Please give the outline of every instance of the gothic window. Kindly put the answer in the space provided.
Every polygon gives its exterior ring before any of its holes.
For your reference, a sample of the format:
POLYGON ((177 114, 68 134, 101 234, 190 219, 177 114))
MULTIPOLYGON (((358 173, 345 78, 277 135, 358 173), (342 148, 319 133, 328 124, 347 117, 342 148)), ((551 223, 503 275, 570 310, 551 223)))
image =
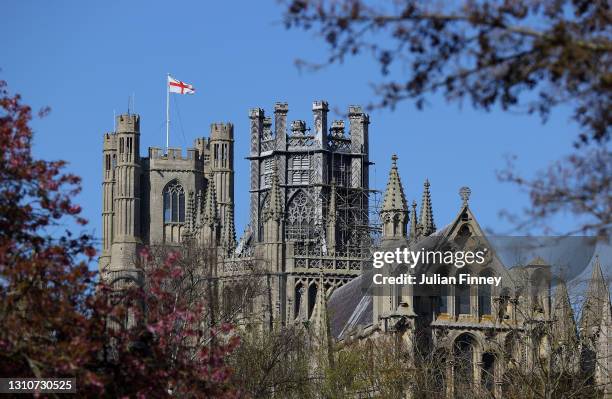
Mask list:
POLYGON ((310 319, 312 315, 316 302, 317 289, 317 285, 314 283, 310 284, 310 285, 308 289, 308 318, 310 319))
POLYGON ((293 197, 287 208, 287 238, 296 240, 312 238, 314 223, 314 209, 305 192, 300 190, 293 197))
POLYGON ((107 170, 107 171, 111 169, 111 158, 110 154, 106 154, 105 157, 105 170, 107 170))
MULTIPOLYGON (((491 286, 489 285, 478 285, 478 311, 480 316, 485 315, 491 315, 492 311, 492 307, 491 286)), ((492 273, 487 270, 480 274, 480 276, 487 277, 491 277, 492 273)))
POLYGON ((264 230, 264 216, 267 212, 269 209, 269 197, 267 193, 264 193, 260 200, 261 206, 259 216, 260 214, 259 221, 259 232, 258 234, 260 238, 260 240, 263 240, 264 230))
POLYGON ((175 180, 167 184, 163 192, 164 222, 165 223, 184 223, 185 219, 185 197, 183 187, 175 180))
POLYGON ((300 314, 300 310, 303 305, 302 303, 303 299, 303 293, 304 289, 302 284, 300 281, 295 287, 294 298, 294 318, 297 319, 301 316, 300 314))
POLYGON ((469 398, 473 397, 474 368, 475 342, 471 335, 463 334, 457 338, 453 346, 454 368, 453 373, 455 397, 460 398, 469 398))
MULTIPOLYGON (((455 304, 456 314, 459 315, 463 314, 467 315, 471 314, 470 293, 470 286, 467 284, 459 284, 455 286, 455 304)), ((462 271, 462 273, 468 273, 462 271)))

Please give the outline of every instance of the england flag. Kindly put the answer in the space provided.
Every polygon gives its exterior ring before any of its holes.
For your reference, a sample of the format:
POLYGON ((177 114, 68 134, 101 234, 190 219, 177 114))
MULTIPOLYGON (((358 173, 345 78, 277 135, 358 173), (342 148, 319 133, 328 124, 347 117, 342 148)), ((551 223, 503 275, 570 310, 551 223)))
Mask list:
POLYGON ((195 90, 193 86, 184 82, 175 79, 168 75, 168 87, 170 93, 187 94, 194 94, 195 90))

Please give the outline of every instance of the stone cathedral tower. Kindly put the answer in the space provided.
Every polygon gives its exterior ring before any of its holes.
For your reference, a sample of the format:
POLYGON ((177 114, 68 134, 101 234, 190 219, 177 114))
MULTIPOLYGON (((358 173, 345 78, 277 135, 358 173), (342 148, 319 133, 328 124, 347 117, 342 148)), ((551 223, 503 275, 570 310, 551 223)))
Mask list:
POLYGON ((285 323, 295 320, 310 320, 314 314, 317 292, 321 289, 328 293, 360 274, 362 261, 369 256, 371 234, 368 215, 369 203, 369 157, 368 132, 369 118, 358 105, 349 107, 349 127, 346 133, 344 120, 337 120, 328 125, 328 102, 315 100, 312 105, 313 128, 307 128, 305 120, 295 120, 287 124, 288 107, 286 103, 276 103, 274 109, 274 130, 272 121, 261 108, 250 109, 250 174, 251 179, 250 202, 250 229, 244 238, 239 250, 263 260, 270 275, 272 298, 267 310, 272 319, 285 323))
POLYGON ((99 261, 100 270, 104 278, 136 278, 136 274, 131 272, 136 262, 141 245, 178 244, 189 234, 195 235, 201 244, 222 249, 221 253, 231 253, 235 246, 234 209, 234 176, 233 125, 229 123, 215 123, 210 126, 210 138, 198 138, 184 155, 179 148, 171 148, 164 154, 160 148, 149 147, 147 157, 140 157, 140 116, 135 114, 125 114, 117 116, 116 131, 104 134, 103 151, 103 217, 102 251, 99 261))

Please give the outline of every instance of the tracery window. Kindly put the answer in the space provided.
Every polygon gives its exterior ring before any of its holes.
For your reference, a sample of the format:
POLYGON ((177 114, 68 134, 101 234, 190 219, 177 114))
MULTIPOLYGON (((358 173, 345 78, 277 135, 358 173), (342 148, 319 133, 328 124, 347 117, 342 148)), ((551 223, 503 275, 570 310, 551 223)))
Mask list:
POLYGON ((163 192, 164 223, 184 223, 185 219, 185 197, 183 187, 175 180, 167 184, 163 192))
POLYGON ((307 196, 303 191, 298 191, 292 199, 287 208, 287 235, 289 239, 305 239, 312 238, 314 231, 314 208, 307 196))

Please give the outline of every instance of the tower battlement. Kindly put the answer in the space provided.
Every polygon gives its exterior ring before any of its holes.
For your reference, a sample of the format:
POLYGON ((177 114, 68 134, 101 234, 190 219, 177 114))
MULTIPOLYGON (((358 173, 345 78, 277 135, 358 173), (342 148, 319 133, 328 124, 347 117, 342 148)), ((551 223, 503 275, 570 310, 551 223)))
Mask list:
POLYGON ((218 122, 210 124, 210 139, 233 139, 233 124, 228 122, 227 123, 218 122))
POLYGON ((154 160, 165 160, 184 161, 188 161, 197 160, 199 157, 199 151, 195 148, 187 148, 186 152, 186 156, 183 156, 182 148, 179 147, 175 148, 168 148, 167 154, 164 154, 163 149, 159 147, 149 147, 149 159, 154 160))
POLYGON ((106 150, 112 150, 116 148, 116 134, 114 133, 109 132, 104 134, 103 139, 103 149, 106 150))
POLYGON ((137 114, 121 114, 116 117, 116 129, 117 133, 128 132, 140 132, 140 116, 137 114))

